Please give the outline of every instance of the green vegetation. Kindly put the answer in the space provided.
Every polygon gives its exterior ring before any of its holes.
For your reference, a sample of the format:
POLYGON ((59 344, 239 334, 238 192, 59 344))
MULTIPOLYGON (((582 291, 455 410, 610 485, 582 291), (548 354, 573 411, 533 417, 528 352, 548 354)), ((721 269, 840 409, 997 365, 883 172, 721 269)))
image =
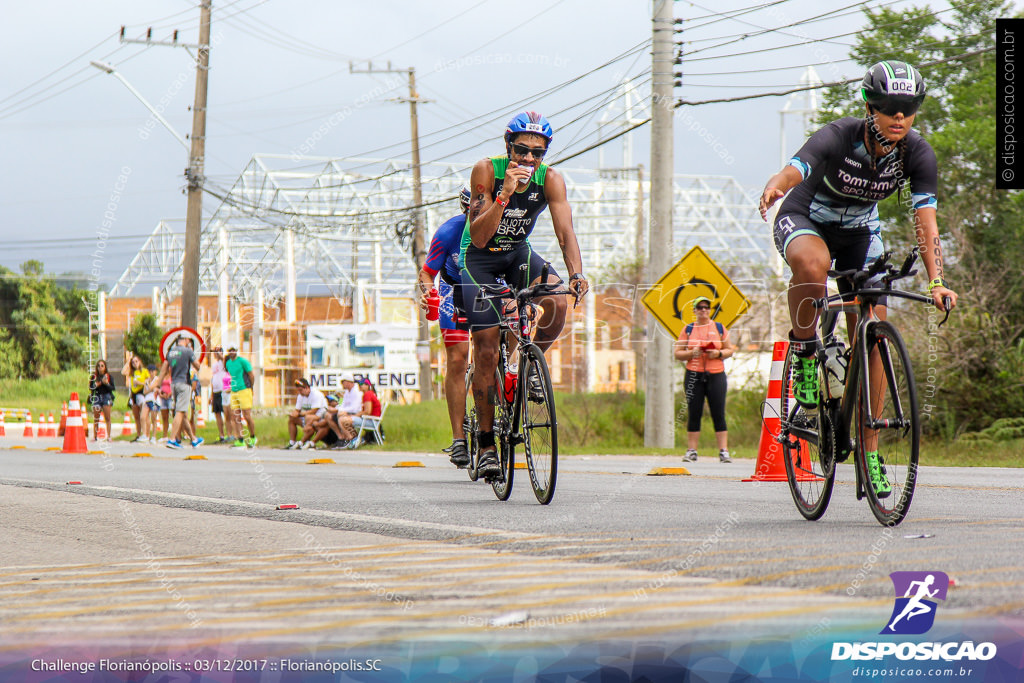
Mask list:
POLYGON ((160 341, 164 333, 157 325, 156 315, 150 313, 137 315, 132 323, 131 328, 124 338, 125 349, 132 352, 140 357, 144 365, 160 365, 160 341))
POLYGON ((59 286, 54 276, 44 275, 42 262, 31 260, 21 264, 21 275, 0 266, 0 378, 34 379, 82 366, 88 323, 87 313, 81 299, 89 293, 73 285, 69 288, 59 286))
MULTIPOLYGON (((686 419, 682 393, 676 396, 676 449, 652 449, 643 447, 643 396, 631 394, 556 394, 560 453, 568 455, 593 454, 681 454, 686 448, 686 419)), ((1000 419, 984 430, 962 434, 952 442, 936 437, 927 438, 922 448, 921 461, 924 465, 1024 467, 1024 418, 1000 419)), ((368 445, 363 447, 371 450, 437 452, 451 442, 451 435, 446 404, 443 399, 406 405, 391 404, 385 419, 386 446, 368 445)), ((66 371, 31 383, 0 379, 0 404, 7 408, 30 408, 36 417, 40 411, 53 411, 58 420, 61 404, 77 386, 83 404, 88 399, 87 371, 66 371)), ((765 391, 763 387, 746 387, 729 393, 727 412, 729 422, 730 448, 736 458, 756 459, 761 431, 761 414, 765 391)), ((287 442, 287 408, 253 410, 260 444, 267 447, 284 446, 287 442)), ((705 411, 700 442, 700 453, 706 457, 715 456, 716 450, 710 417, 705 411)), ((115 435, 123 419, 126 397, 118 393, 112 418, 115 435)), ((215 419, 198 432, 210 443, 218 437, 215 419)))

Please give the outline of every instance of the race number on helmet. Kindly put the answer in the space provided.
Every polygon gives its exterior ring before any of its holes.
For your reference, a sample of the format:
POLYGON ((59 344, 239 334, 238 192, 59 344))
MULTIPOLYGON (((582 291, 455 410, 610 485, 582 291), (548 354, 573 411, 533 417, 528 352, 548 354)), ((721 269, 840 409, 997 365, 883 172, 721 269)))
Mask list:
POLYGON ((910 103, 918 105, 925 99, 926 91, 924 80, 919 71, 909 63, 897 61, 882 61, 869 68, 862 81, 862 94, 864 101, 873 106, 879 107, 894 102, 910 103))
POLYGON ((531 111, 526 111, 518 114, 507 124, 504 137, 506 144, 510 143, 513 136, 523 133, 529 133, 541 135, 547 139, 549 144, 553 138, 553 130, 550 124, 541 114, 531 111))

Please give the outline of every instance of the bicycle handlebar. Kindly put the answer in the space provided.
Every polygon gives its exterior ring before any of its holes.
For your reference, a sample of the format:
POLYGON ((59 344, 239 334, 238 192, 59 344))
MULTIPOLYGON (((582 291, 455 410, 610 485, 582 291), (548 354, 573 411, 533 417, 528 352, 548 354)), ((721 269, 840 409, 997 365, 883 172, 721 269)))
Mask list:
POLYGON ((486 284, 480 285, 481 292, 480 299, 487 300, 514 298, 518 302, 543 296, 571 295, 579 299, 576 292, 568 288, 560 290, 557 288, 565 284, 561 279, 555 283, 547 283, 550 263, 545 262, 541 272, 540 282, 538 284, 515 291, 511 287, 493 284, 486 284))

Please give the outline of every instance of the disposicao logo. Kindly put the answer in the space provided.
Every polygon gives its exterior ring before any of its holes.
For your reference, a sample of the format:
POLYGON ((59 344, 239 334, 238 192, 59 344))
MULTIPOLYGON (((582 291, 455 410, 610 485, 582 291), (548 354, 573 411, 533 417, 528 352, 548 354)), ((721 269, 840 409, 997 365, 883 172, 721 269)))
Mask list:
MULTIPOLYGON (((949 578, 944 572, 934 571, 915 572, 903 571, 890 574, 895 590, 895 603, 891 614, 880 635, 916 635, 925 633, 933 627, 938 604, 935 600, 945 600, 949 585, 949 578)), ((831 655, 832 660, 879 660, 893 655, 900 660, 985 661, 994 658, 997 653, 996 645, 990 642, 947 642, 834 642, 831 655)))
POLYGON ((915 572, 911 571, 891 572, 890 577, 894 585, 896 598, 894 608, 886 626, 879 633, 890 634, 910 635, 923 634, 932 628, 937 610, 937 600, 946 600, 949 583, 949 579, 946 573, 938 571, 915 572))

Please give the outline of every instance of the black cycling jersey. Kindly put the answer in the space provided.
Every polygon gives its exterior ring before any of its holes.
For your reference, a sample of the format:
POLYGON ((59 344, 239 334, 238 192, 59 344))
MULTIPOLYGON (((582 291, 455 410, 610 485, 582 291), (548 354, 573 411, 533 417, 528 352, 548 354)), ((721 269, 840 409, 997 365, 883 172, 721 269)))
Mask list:
MULTIPOLYGON (((483 249, 489 251, 510 251, 526 241, 534 228, 539 217, 547 205, 544 189, 544 184, 548 167, 541 163, 534 171, 526 187, 513 192, 503 212, 497 229, 483 249)), ((502 190, 509 161, 508 157, 491 157, 495 177, 491 197, 493 201, 502 190)), ((467 220, 462 239, 462 260, 463 264, 466 250, 472 246, 470 234, 470 222, 467 220)))
POLYGON ((818 225, 876 233, 880 230, 876 203, 895 193, 900 182, 909 181, 913 208, 936 207, 937 165, 935 154, 926 140, 913 130, 908 131, 903 169, 897 161, 898 147, 885 157, 877 158, 873 171, 865 143, 865 120, 850 117, 834 121, 813 134, 789 162, 800 172, 804 180, 793 189, 783 202, 778 215, 805 216, 818 225))

